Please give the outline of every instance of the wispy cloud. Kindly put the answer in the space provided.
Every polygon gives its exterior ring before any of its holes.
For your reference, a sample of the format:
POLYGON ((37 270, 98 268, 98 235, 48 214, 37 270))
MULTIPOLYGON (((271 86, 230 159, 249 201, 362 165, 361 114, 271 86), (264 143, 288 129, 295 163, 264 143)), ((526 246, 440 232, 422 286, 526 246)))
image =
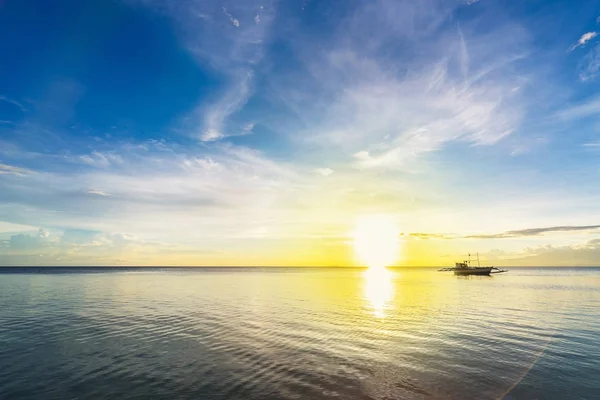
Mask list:
POLYGON ((526 248, 522 251, 518 253, 503 252, 497 260, 497 263, 503 265, 526 266, 597 266, 600 259, 600 239, 596 238, 581 243, 572 245, 546 245, 530 248, 526 248))
POLYGON ((434 233, 414 232, 401 234, 405 237, 424 240, 429 239, 494 239, 515 238, 519 238, 537 236, 549 233, 576 232, 594 232, 600 229, 600 225, 575 225, 573 226, 560 226, 537 228, 533 228, 518 230, 512 230, 498 233, 486 234, 462 235, 459 233, 452 234, 444 233, 434 233))
POLYGON ((452 3, 431 2, 431 9, 404 2, 377 2, 380 7, 367 6, 352 14, 351 20, 341 25, 339 35, 320 52, 307 52, 306 61, 311 74, 299 88, 315 88, 326 101, 310 104, 301 93, 280 92, 280 97, 297 113, 316 114, 307 124, 306 132, 294 132, 308 143, 329 147, 335 145, 337 150, 356 155, 358 167, 405 167, 421 155, 441 149, 447 142, 458 141, 472 145, 492 145, 518 129, 528 106, 520 92, 512 89, 527 78, 525 73, 515 71, 515 63, 527 54, 527 35, 516 26, 499 27, 482 36, 474 35, 467 23, 459 29, 438 29, 452 11, 452 3), (391 41, 416 54, 412 59, 389 58, 384 50, 391 41), (366 30, 374 31, 367 43, 353 35, 366 30), (393 18, 403 21, 408 18, 404 27, 391 24, 393 18), (423 19, 421 30, 412 25, 423 19), (490 51, 489 42, 494 42, 494 51, 490 51))
POLYGON ((230 14, 224 6, 223 8, 223 12, 230 20, 233 26, 237 27, 236 28, 240 26, 240 25, 239 21, 230 14))
POLYGON ((577 43, 572 46, 569 50, 572 51, 577 48, 580 47, 584 46, 591 40, 595 38, 598 34, 597 32, 593 31, 592 32, 588 32, 582 35, 577 42, 577 43))
POLYGON ((86 164, 95 167, 101 168, 105 168, 115 164, 123 164, 123 159, 120 155, 108 152, 104 153, 98 151, 94 151, 88 154, 73 156, 66 156, 65 158, 70 161, 86 164))
POLYGON ((8 174, 20 176, 25 175, 32 172, 33 171, 23 168, 21 168, 9 165, 2 163, 0 163, 0 175, 4 174, 8 174))
POLYGON ((105 197, 110 196, 110 193, 103 191, 95 189, 92 189, 87 191, 88 194, 101 196, 105 197))
POLYGON ((184 120, 185 129, 193 136, 202 141, 209 142, 240 134, 239 123, 229 120, 246 104, 253 93, 255 70, 264 57, 264 49, 275 13, 274 6, 265 4, 257 0, 241 2, 224 7, 216 0, 206 1, 194 0, 190 2, 168 2, 161 0, 149 0, 144 2, 154 8, 164 10, 180 24, 182 39, 188 49, 198 60, 200 64, 211 66, 215 72, 223 76, 224 83, 220 93, 212 96, 210 102, 201 102, 195 111, 184 120), (213 14, 216 7, 227 19, 227 23, 213 14))
POLYGON ((445 234, 431 233, 409 233, 407 234, 402 234, 402 236, 405 236, 422 240, 433 239, 452 239, 456 237, 454 236, 445 234))
POLYGON ((160 243, 153 243, 145 242, 131 235, 120 233, 108 233, 80 230, 66 230, 62 232, 51 233, 41 228, 36 234, 22 234, 12 235, 0 255, 0 265, 63 265, 67 264, 84 265, 104 265, 117 264, 123 258, 143 263, 148 261, 160 254, 162 247, 160 243))
POLYGON ((596 115, 600 115, 600 97, 592 97, 583 102, 572 104, 557 112, 556 117, 566 120, 580 119, 583 118, 596 115))
POLYGON ((546 233, 563 232, 591 231, 600 229, 600 225, 585 225, 581 226, 560 226, 540 228, 533 228, 520 230, 516 230, 493 234, 486 234, 465 236, 465 238, 478 239, 488 239, 509 238, 533 236, 540 235, 546 233))
POLYGON ((200 135, 200 140, 205 141, 214 141, 222 139, 228 136, 235 136, 237 132, 225 132, 225 125, 227 118, 237 111, 246 104, 252 91, 251 89, 253 74, 251 70, 246 70, 245 73, 237 74, 234 79, 237 81, 228 89, 221 99, 207 108, 203 109, 204 117, 203 131, 200 135))
MULTIPOLYGON (((130 221, 136 234, 161 236, 171 229, 173 234, 194 223, 219 227, 212 230, 213 236, 221 229, 220 234, 227 237, 229 231, 242 227, 249 229, 268 216, 271 206, 287 196, 306 180, 294 168, 271 161, 255 150, 242 147, 228 146, 215 147, 208 155, 205 148, 183 149, 163 143, 162 147, 168 146, 171 151, 148 151, 149 146, 129 146, 125 149, 114 149, 107 153, 119 159, 118 165, 94 156, 94 166, 99 165, 103 168, 50 173, 20 174, 20 180, 5 187, 0 180, 0 202, 15 203, 9 210, 21 209, 10 217, 8 208, 0 210, 0 219, 21 218, 42 223, 46 226, 58 225, 102 231, 120 231, 124 220, 130 221), (156 224, 159 214, 169 220, 169 224, 156 224), (85 221, 79 218, 81 211, 88 215, 85 221), (26 210, 37 210, 28 217, 26 210), (59 211, 60 223, 56 220, 59 211)), ((15 173, 15 169, 3 166, 3 170, 15 173)))
POLYGON ((595 79, 600 71, 600 45, 597 45, 589 51, 587 55, 581 60, 579 67, 579 77, 581 81, 589 81, 595 79))
POLYGON ((329 168, 318 168, 314 170, 316 173, 322 176, 329 176, 333 174, 334 172, 335 171, 329 168))
POLYGON ((27 107, 23 104, 22 103, 3 95, 0 95, 0 102, 5 102, 11 104, 15 106, 22 112, 26 112, 28 111, 27 107))

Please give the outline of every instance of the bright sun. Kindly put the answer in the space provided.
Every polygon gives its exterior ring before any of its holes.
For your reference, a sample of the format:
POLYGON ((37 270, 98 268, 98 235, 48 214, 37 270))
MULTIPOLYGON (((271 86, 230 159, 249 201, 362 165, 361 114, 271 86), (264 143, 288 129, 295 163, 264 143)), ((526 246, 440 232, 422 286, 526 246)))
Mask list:
POLYGON ((358 259, 361 264, 374 268, 381 268, 392 265, 398 259, 399 245, 398 239, 399 231, 396 225, 390 217, 383 215, 370 215, 359 218, 356 224, 353 236, 354 240, 353 245, 358 259))

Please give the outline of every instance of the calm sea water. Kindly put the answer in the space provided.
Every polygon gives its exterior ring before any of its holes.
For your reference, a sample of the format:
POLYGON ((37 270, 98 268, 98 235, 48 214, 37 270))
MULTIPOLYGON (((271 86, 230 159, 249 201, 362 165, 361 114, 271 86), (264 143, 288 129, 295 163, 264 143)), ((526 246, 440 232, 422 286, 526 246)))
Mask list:
POLYGON ((461 278, 427 269, 399 269, 383 272, 354 269, 307 269, 208 268, 202 269, 0 269, 0 399, 431 399, 600 399, 600 269, 513 269, 506 274, 491 277, 461 278))

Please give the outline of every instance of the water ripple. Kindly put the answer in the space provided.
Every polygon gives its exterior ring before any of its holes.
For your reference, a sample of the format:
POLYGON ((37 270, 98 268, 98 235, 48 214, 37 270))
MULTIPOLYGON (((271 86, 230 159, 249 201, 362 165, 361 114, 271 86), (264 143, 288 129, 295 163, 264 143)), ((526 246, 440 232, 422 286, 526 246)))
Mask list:
POLYGON ((392 271, 378 278, 355 269, 142 269, 62 270, 35 273, 19 270, 0 274, 0 399, 175 399, 428 399, 569 398, 592 399, 597 396, 596 379, 600 374, 599 269, 561 271, 525 269, 496 278, 464 280, 427 270, 392 271))

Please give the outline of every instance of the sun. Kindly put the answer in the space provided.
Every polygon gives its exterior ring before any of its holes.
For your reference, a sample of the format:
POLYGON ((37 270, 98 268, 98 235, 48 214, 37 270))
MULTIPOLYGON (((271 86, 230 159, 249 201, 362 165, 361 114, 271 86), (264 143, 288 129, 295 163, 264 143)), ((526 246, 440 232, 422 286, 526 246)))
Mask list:
POLYGON ((392 265, 397 261, 399 254, 399 229, 390 216, 382 215, 369 215, 361 217, 357 220, 353 236, 353 244, 355 252, 359 262, 364 265, 374 268, 381 268, 392 265))

